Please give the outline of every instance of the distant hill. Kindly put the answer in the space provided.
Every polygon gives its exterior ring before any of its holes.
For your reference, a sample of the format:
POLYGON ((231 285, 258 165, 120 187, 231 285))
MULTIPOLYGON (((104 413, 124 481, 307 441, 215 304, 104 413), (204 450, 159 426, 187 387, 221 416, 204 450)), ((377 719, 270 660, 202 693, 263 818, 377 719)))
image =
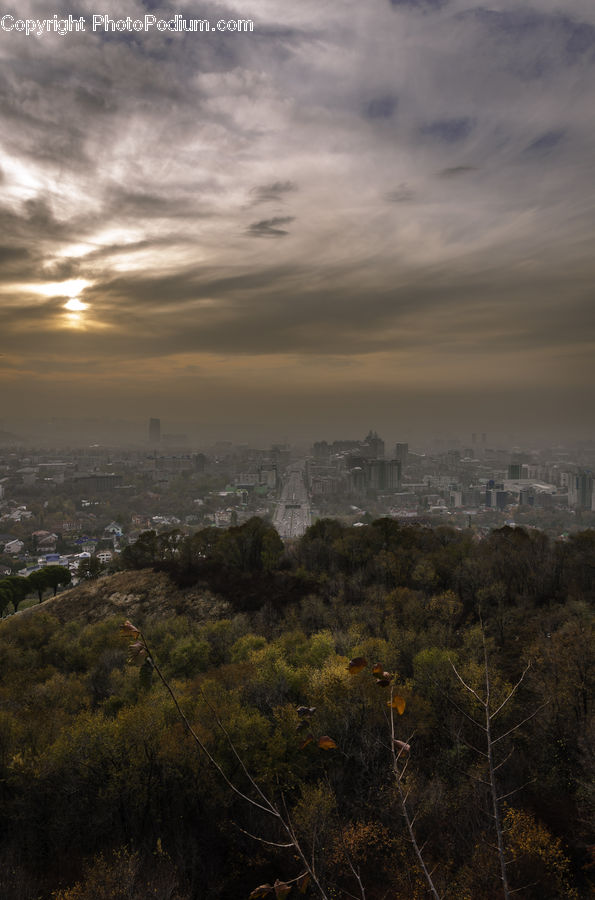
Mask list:
POLYGON ((84 582, 17 614, 21 617, 35 615, 42 610, 63 622, 74 621, 93 623, 115 616, 120 616, 141 622, 178 615, 197 621, 223 616, 231 609, 227 602, 200 588, 178 588, 166 573, 149 570, 120 572, 114 575, 84 582))

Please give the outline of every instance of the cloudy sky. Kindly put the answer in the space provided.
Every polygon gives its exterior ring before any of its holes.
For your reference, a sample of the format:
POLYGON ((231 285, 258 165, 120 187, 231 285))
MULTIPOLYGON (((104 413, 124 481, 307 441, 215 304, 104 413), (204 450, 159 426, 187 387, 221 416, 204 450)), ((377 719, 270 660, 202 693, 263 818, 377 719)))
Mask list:
POLYGON ((372 427, 395 439, 419 431, 510 431, 585 436, 593 426, 595 223, 595 4, 590 0, 393 0, 240 0, 234 3, 73 2, 61 8, 21 1, 14 17, 86 16, 86 33, 30 35, 0 30, 0 369, 4 416, 99 415, 217 423, 258 422, 275 435, 350 436, 372 427), (113 15, 253 19, 252 33, 91 33, 91 17, 97 12, 113 15))

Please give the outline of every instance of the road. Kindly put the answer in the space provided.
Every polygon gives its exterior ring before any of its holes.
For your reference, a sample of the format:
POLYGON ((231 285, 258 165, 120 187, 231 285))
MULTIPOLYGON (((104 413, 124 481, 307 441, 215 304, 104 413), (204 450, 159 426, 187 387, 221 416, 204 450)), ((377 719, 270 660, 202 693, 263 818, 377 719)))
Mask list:
POLYGON ((274 526, 283 539, 299 537, 304 533, 311 523, 311 515, 308 492, 305 483, 302 465, 295 465, 290 468, 284 480, 280 497, 273 521, 274 526))

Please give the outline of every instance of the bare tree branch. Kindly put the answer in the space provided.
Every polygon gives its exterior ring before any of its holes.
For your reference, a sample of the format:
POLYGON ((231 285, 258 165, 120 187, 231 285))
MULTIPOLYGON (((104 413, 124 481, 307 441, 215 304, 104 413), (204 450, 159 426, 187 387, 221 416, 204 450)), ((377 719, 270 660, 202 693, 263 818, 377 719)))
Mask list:
POLYGON ((523 681, 527 672, 531 666, 530 661, 527 665, 520 678, 502 703, 492 714, 491 712, 490 718, 493 720, 504 707, 508 702, 514 695, 516 691, 523 681))

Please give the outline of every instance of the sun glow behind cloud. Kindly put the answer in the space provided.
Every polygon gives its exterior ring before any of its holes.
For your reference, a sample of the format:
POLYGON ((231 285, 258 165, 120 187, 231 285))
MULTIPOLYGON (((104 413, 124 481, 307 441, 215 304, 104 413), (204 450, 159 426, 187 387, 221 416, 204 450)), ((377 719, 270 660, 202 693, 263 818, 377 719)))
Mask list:
POLYGON ((18 286, 23 291, 37 293, 49 298, 66 296, 72 299, 77 298, 81 292, 92 285, 91 281, 84 279, 71 279, 63 282, 50 282, 46 283, 22 285, 18 286))
MULTIPOLYGON (((477 416, 509 415, 509 389, 514 388, 515 403, 532 414, 535 385, 548 396, 563 386, 568 401, 555 409, 580 409, 585 385, 594 383, 585 349, 593 333, 592 258, 595 206, 584 184, 590 184, 595 133, 590 112, 595 81, 595 14, 591 0, 575 0, 573 18, 554 12, 554 0, 542 0, 543 12, 527 17, 515 0, 500 0, 498 12, 469 9, 463 1, 390 0, 367 6, 349 0, 321 5, 312 0, 281 10, 276 0, 254 0, 260 28, 244 40, 148 39, 98 41, 90 34, 32 42, 25 80, 21 45, 4 41, 3 72, 10 104, 0 110, 5 150, 0 152, 0 329, 31 365, 50 352, 57 372, 81 364, 75 384, 82 397, 98 371, 118 380, 120 412, 136 407, 134 397, 160 395, 206 416, 264 404, 282 390, 294 397, 288 417, 308 416, 316 396, 350 415, 350 397, 359 392, 368 399, 364 414, 394 422, 391 395, 440 392, 446 399, 434 415, 447 421, 470 385, 493 390, 491 403, 477 401, 477 416), (222 384, 218 396, 205 388, 202 378, 222 384)), ((576 421, 592 420, 586 405, 576 421)), ((29 14, 38 0, 23 0, 29 14)), ((420 415, 413 399, 408 413, 420 415)))

